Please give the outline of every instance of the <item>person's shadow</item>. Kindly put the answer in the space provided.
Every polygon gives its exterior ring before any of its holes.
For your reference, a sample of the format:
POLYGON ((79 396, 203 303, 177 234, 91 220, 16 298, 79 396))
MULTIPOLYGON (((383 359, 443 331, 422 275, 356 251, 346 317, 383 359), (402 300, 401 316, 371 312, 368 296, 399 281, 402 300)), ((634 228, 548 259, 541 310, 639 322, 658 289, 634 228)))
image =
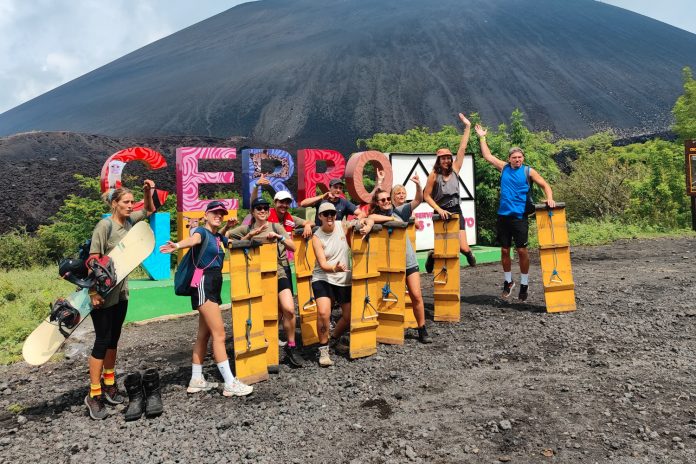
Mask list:
POLYGON ((459 297, 461 302, 478 306, 486 306, 498 309, 509 309, 519 311, 524 311, 534 313, 546 313, 546 307, 544 306, 520 302, 515 297, 511 296, 509 300, 505 300, 500 297, 491 295, 468 295, 459 297))

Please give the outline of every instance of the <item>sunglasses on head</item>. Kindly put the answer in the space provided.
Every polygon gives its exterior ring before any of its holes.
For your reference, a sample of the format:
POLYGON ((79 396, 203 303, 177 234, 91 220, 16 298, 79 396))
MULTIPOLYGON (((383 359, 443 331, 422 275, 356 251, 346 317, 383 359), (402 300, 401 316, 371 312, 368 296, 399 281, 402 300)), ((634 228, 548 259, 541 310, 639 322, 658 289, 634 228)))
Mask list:
POLYGON ((387 202, 391 202, 391 199, 388 197, 384 198, 381 198, 377 200, 378 202, 382 203, 387 202))
POLYGON ((254 208, 256 209, 254 210, 259 211, 269 211, 270 207, 268 206, 258 206, 254 208))
POLYGON ((321 213, 321 216, 328 217, 334 217, 336 216, 336 212, 334 211, 326 211, 321 213))

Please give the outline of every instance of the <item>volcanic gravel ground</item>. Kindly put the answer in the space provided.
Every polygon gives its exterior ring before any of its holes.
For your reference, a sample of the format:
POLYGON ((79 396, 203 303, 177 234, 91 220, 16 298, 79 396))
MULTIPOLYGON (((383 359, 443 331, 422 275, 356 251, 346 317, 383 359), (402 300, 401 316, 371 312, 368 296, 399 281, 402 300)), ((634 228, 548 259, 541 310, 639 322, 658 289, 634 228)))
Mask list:
MULTIPOLYGON (((293 370, 282 364, 280 374, 256 386, 248 398, 225 398, 217 391, 187 396, 185 390, 190 374, 190 353, 197 323, 196 316, 125 328, 117 379, 132 370, 156 366, 162 375, 165 412, 161 417, 125 423, 121 407, 113 408, 109 418, 97 423, 88 417, 82 401, 87 391, 87 371, 84 356, 35 368, 22 363, 0 368, 0 462, 296 462, 621 462, 696 462, 696 406, 694 326, 696 322, 693 238, 617 242, 611 246, 573 249, 573 266, 579 311, 565 314, 545 314, 537 256, 533 256, 532 279, 528 304, 506 303, 499 298, 501 274, 498 264, 462 270, 462 323, 429 323, 436 343, 425 347, 409 336, 404 346, 380 346, 376 356, 352 361, 339 357, 334 368, 319 369, 312 349, 305 353, 313 360, 305 369, 293 370)), ((219 379, 214 363, 207 361, 204 371, 209 379, 219 379)), ((432 277, 424 276, 424 294, 432 295, 432 277)), ((432 318, 432 298, 426 297, 428 317, 432 318)))

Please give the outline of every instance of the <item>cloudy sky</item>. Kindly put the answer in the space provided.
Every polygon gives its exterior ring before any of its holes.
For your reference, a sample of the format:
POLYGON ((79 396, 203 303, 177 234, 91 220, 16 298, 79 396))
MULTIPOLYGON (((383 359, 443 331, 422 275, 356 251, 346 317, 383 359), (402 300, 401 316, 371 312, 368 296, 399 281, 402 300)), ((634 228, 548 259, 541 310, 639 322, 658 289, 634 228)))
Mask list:
MULTIPOLYGON (((160 38, 242 3, 247 0, 0 0, 0 113, 7 110, 160 38)), ((696 21, 693 14, 695 0, 600 0, 607 3, 622 7, 696 33, 696 21)))

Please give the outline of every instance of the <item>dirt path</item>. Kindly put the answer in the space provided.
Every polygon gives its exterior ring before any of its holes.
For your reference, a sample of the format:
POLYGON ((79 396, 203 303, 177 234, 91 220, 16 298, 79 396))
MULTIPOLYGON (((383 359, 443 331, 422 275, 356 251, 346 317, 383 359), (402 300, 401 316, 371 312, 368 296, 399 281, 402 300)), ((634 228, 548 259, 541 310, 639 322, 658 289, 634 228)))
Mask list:
MULTIPOLYGON (((0 368, 0 462, 335 462, 591 462, 696 462, 696 302, 694 238, 618 242, 612 246, 573 249, 573 263, 578 305, 576 313, 550 315, 543 312, 543 294, 538 278, 538 259, 533 258, 530 304, 506 304, 497 297, 502 278, 498 264, 462 270, 462 323, 454 324, 430 323, 435 344, 424 347, 411 337, 404 346, 380 346, 377 356, 351 362, 341 357, 333 368, 321 369, 314 363, 301 371, 282 366, 280 374, 256 386, 254 394, 246 399, 226 399, 217 392, 187 396, 185 389, 190 373, 190 352, 197 321, 195 317, 126 328, 124 335, 118 377, 137 368, 158 367, 163 377, 165 413, 159 418, 126 423, 117 408, 107 420, 97 423, 90 420, 81 401, 86 393, 87 372, 84 359, 66 360, 34 369, 23 363, 0 368), (8 412, 23 408, 21 415, 8 412)), ((205 367, 206 376, 217 378, 216 367, 210 360, 205 367)), ((424 293, 431 296, 432 280, 424 276, 424 293)), ((432 317, 432 298, 426 298, 427 310, 432 317)))

